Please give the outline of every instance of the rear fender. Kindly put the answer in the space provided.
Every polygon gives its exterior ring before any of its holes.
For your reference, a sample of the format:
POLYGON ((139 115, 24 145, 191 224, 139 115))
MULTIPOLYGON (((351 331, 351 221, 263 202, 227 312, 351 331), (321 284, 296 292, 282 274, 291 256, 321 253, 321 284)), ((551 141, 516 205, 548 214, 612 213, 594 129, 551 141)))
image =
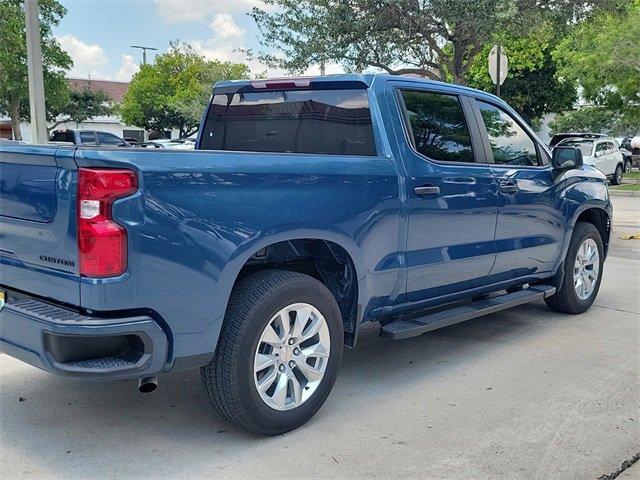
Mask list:
MULTIPOLYGON (((250 258, 257 252, 268 246, 284 241, 310 239, 322 240, 332 242, 342 247, 349 255, 353 263, 358 281, 358 313, 362 314, 362 307, 366 301, 366 275, 364 274, 363 261, 360 250, 354 240, 343 232, 330 229, 325 225, 286 225, 262 232, 239 245, 221 272, 217 283, 218 287, 216 294, 218 298, 228 299, 218 303, 218 309, 215 313, 215 331, 210 332, 213 341, 218 338, 232 289, 243 267, 250 258)), ((355 326, 359 325, 361 318, 358 318, 355 326)))

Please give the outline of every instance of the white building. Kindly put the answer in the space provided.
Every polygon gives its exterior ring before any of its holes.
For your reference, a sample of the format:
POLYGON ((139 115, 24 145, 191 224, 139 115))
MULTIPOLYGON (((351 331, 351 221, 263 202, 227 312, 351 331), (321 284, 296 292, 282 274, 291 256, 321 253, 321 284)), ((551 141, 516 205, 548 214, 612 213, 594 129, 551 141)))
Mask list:
MULTIPOLYGON (((140 142, 147 140, 144 129, 124 124, 119 116, 97 116, 81 123, 67 122, 58 125, 55 129, 69 129, 98 130, 112 133, 123 138, 132 138, 140 142)), ((116 103, 122 103, 129 86, 129 82, 120 82, 114 81, 71 78, 67 80, 72 91, 83 91, 87 89, 94 92, 101 91, 116 103)), ((0 116, 0 138, 12 139, 13 137, 10 118, 0 116)), ((23 141, 31 141, 31 132, 29 123, 22 122, 20 128, 23 141)), ((173 137, 178 137, 178 131, 170 132, 164 134, 173 137)))

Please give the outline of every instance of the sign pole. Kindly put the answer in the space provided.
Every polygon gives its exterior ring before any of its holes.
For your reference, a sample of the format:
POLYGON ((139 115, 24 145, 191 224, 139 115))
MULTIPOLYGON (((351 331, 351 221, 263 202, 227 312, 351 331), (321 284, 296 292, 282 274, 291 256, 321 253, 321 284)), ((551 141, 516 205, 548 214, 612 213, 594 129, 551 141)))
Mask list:
POLYGON ((497 78, 496 94, 499 98, 500 97, 501 77, 501 46, 499 43, 497 46, 496 64, 497 78))

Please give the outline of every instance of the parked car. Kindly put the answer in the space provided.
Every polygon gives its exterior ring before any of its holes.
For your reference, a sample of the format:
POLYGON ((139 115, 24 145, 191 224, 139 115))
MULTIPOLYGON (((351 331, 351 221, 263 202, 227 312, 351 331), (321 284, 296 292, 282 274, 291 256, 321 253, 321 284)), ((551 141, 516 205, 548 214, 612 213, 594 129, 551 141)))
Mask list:
POLYGON ((598 137, 595 141, 590 138, 568 138, 559 142, 556 146, 561 146, 578 148, 582 151, 584 164, 593 166, 606 175, 610 180, 613 185, 619 185, 622 181, 624 169, 624 157, 620 151, 617 143, 613 138, 605 137, 598 137))
POLYGON ((378 322, 381 336, 398 340, 540 299, 555 311, 577 314, 589 309, 597 296, 609 242, 612 210, 604 174, 583 162, 581 150, 558 145, 551 154, 522 119, 501 99, 477 90, 414 78, 385 75, 341 75, 314 78, 217 82, 194 152, 163 149, 64 148, 53 145, 0 144, 0 225, 2 229, 0 347, 5 353, 58 375, 96 379, 138 379, 140 391, 153 391, 161 373, 200 366, 205 390, 218 414, 242 428, 263 434, 276 435, 302 425, 323 405, 336 380, 344 345, 355 348, 362 323, 378 322))
POLYGON ((150 148, 161 149, 170 148, 173 143, 171 140, 167 140, 163 139, 164 140, 151 140, 143 143, 139 145, 144 148, 150 148))
POLYGON ((595 133, 587 132, 566 132, 564 133, 560 133, 553 135, 550 141, 549 146, 551 148, 555 147, 558 143, 566 139, 573 138, 579 138, 590 139, 603 138, 607 136, 604 134, 595 133))
POLYGON ((132 137, 123 137, 123 140, 128 143, 132 146, 136 146, 140 145, 141 142, 136 138, 132 137))
POLYGON ((623 156, 623 160, 624 170, 625 173, 631 170, 633 156, 631 144, 631 137, 617 137, 616 140, 619 147, 620 152, 623 156))
POLYGON ((173 139, 153 140, 144 143, 140 145, 145 148, 177 149, 178 150, 195 150, 195 140, 188 138, 184 138, 182 139, 173 139))
POLYGON ((56 143, 70 143, 74 145, 105 146, 130 147, 130 143, 114 134, 107 132, 92 130, 83 130, 59 129, 51 132, 50 137, 50 141, 56 143))

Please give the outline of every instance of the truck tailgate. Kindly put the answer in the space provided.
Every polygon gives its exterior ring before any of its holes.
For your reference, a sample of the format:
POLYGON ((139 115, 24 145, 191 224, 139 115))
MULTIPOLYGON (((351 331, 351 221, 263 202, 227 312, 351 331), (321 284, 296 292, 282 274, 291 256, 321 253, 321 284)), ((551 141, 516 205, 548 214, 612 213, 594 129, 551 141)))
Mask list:
POLYGON ((2 286, 24 291, 70 304, 79 305, 79 283, 77 253, 76 212, 76 167, 73 159, 74 149, 48 145, 31 145, 12 142, 0 142, 0 282, 2 286))

